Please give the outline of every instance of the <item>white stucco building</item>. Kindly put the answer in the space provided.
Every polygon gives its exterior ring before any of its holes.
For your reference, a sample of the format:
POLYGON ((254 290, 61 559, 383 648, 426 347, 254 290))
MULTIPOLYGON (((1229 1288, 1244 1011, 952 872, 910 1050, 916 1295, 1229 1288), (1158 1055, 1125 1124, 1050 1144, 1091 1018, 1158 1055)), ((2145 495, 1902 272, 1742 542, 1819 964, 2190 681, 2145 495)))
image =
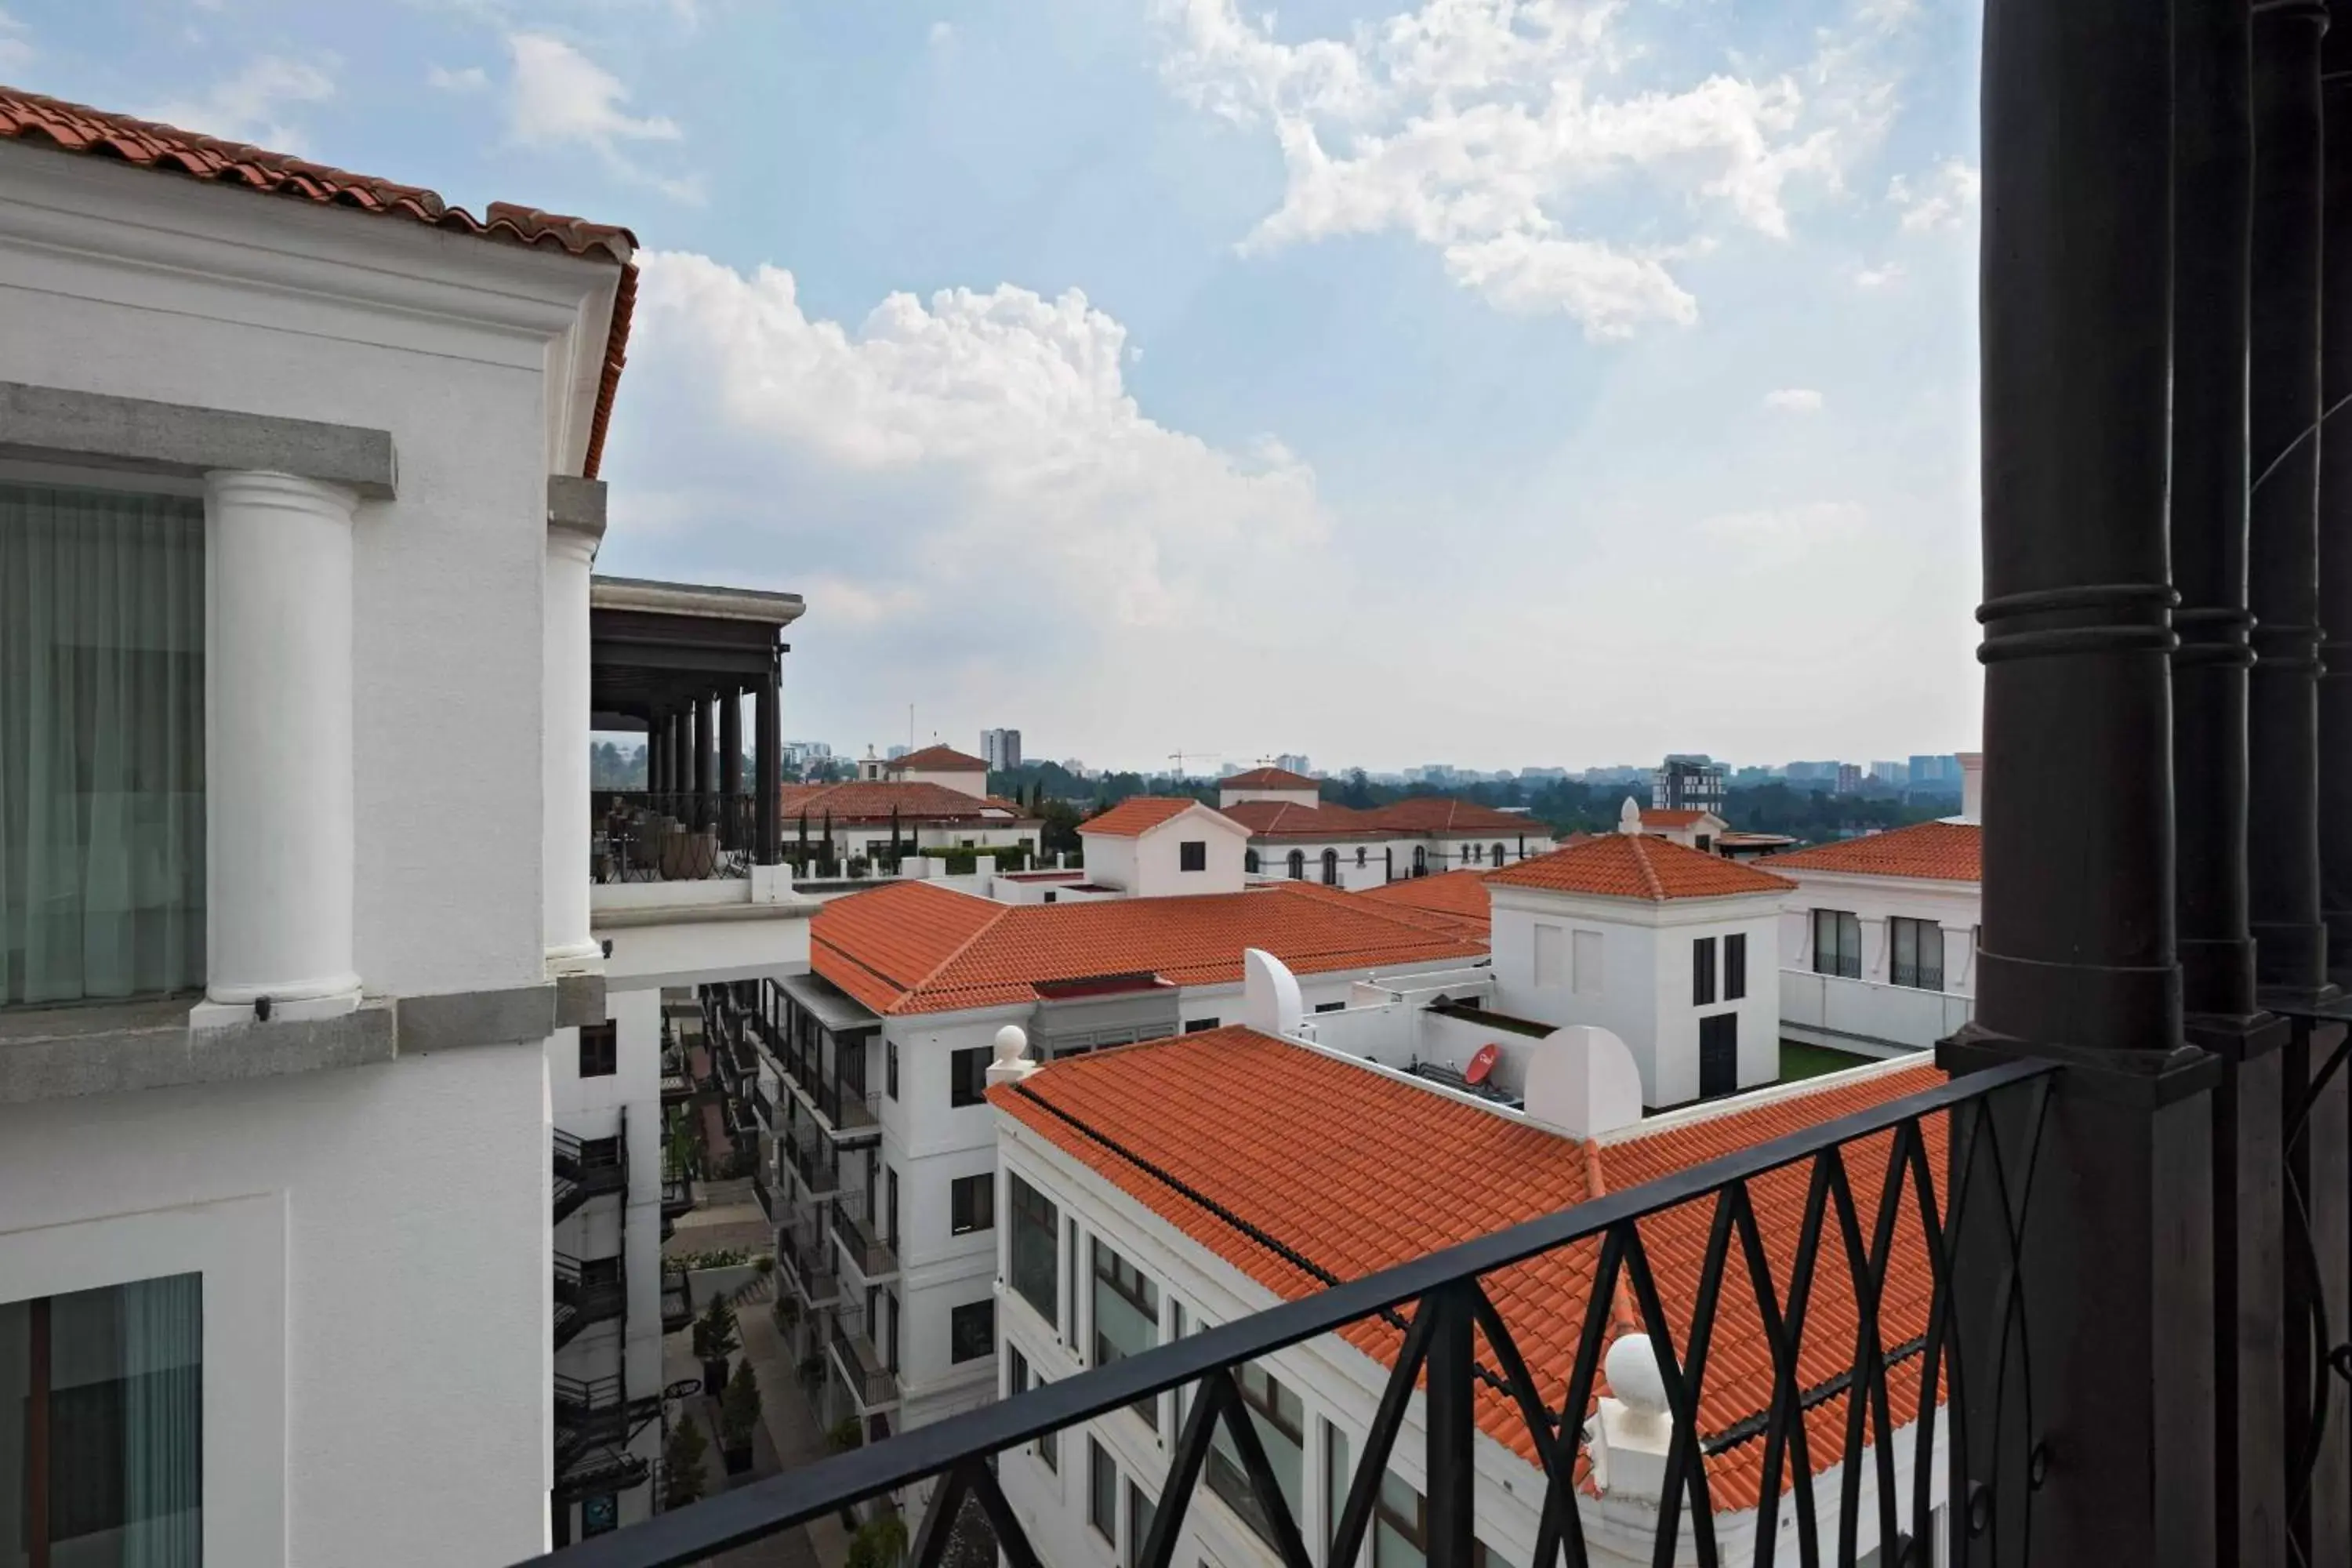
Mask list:
POLYGON ((1789 1037, 1865 1055, 1929 1049, 1972 1016, 1978 931, 1980 925, 1980 826, 1964 819, 1926 823, 1771 857, 1759 864, 1797 885, 1783 905, 1780 992, 1783 1029, 1789 1037))
MULTIPOLYGON (((1071 1060, 1002 1066, 988 1096, 999 1117, 999 1385, 1005 1395, 1060 1380, 1474 1237, 1926 1087, 1932 1068, 1888 1063, 1643 1121, 1621 1046, 1574 1028, 1538 1041, 1525 1105, 1499 1103, 1399 1070, 1383 1057, 1318 1043, 1279 966, 1265 964, 1241 1024, 1071 1060), (1616 1075, 1618 1092, 1580 1093, 1616 1075)), ((1415 1563, 1425 1543, 1424 1394, 1413 1394, 1391 1455, 1362 1556, 1343 1563, 1330 1556, 1331 1536, 1396 1354, 1397 1331, 1373 1322, 1283 1349, 1241 1372, 1247 1414, 1311 1561, 1333 1568, 1415 1563)), ((1045 1563, 1132 1562, 1151 1523, 1190 1394, 1180 1391, 1003 1453, 997 1470, 1013 1510, 1045 1563)), ((1673 1433, 1647 1342, 1620 1297, 1608 1310, 1609 1352, 1591 1412, 1591 1473, 1574 1499, 1590 1562, 1629 1567, 1652 1561, 1665 1453, 1673 1433)), ((1475 1403, 1474 1520, 1483 1561, 1496 1567, 1534 1562, 1545 1483, 1507 1399, 1475 1403)), ((1565 1248, 1524 1265, 1496 1301, 1538 1383, 1555 1400, 1566 1384, 1592 1288, 1591 1249, 1565 1248)), ((1277 1562, 1270 1501, 1255 1492, 1229 1436, 1220 1436, 1183 1517, 1175 1560, 1244 1568, 1277 1562)), ((1751 1423, 1773 1398, 1771 1360, 1756 1314, 1726 1292, 1698 1411, 1705 1432, 1751 1423)), ((1752 1438, 1715 1449, 1707 1463, 1721 1562, 1755 1561, 1762 1445, 1752 1438)), ((1928 1477, 1927 1520, 1912 1517, 1917 1382, 1892 1401, 1896 1515, 1914 1534, 1939 1522, 1944 1465, 1928 1477)), ((1891 1261, 1883 1340, 1897 1343, 1925 1325, 1926 1249, 1904 1241, 1891 1261)), ((1792 1250, 1807 1174, 1790 1167, 1755 1183, 1768 1247, 1792 1250)), ((1653 1257, 1695 1258, 1705 1251, 1711 1205, 1698 1203, 1643 1221, 1653 1257)), ((1815 1506, 1822 1541, 1837 1541, 1839 1432, 1817 1425, 1815 1506)), ((1822 1270, 1811 1306, 1815 1325, 1854 1321, 1851 1281, 1822 1270)), ((1881 1564, 1874 1461, 1864 1456, 1857 1561, 1881 1564)), ((1696 1271, 1685 1261, 1662 1276, 1668 1316, 1688 1321, 1696 1271)), ((1828 1376, 1852 1351, 1851 1330, 1840 1350, 1808 1349, 1808 1379, 1828 1376)), ((1797 1521, 1783 1501, 1776 1558, 1793 1561, 1797 1521)))
POLYGON ((1136 796, 1081 823, 1079 831, 1087 882, 1139 898, 1242 892, 1248 831, 1230 817, 1189 798, 1136 796))
POLYGON ((780 1260, 808 1328, 804 1349, 829 1358, 820 1415, 827 1425, 853 1419, 874 1436, 933 1421, 993 1397, 996 1252, 996 1132, 982 1095, 997 1032, 1016 1024, 1046 1057, 1077 1056, 1107 1045, 1218 1026, 1243 1005, 1243 951, 1263 947, 1296 967, 1307 1007, 1344 1008, 1356 981, 1462 969, 1484 959, 1485 944, 1452 923, 1311 887, 1016 907, 922 881, 898 882, 827 903, 812 922, 811 973, 766 985, 756 1006, 790 1100, 782 1134, 791 1158, 780 1260))
POLYGON ((0 90, 0 1408, 51 1411, 51 1426, 1 1422, 0 1531, 14 1552, 46 1517, 36 1563, 140 1536, 168 1560, 245 1565, 509 1562, 550 1540, 555 1179, 550 1058, 603 1004, 586 881, 585 563, 604 515, 595 473, 634 289, 626 232, 498 205, 479 221, 421 192, 0 90), (120 1469, 58 1471, 60 1412, 79 1399, 133 1412, 120 1469), (69 1510, 27 1510, 19 1487, 47 1466, 69 1510))
POLYGON ((1550 1025, 1597 1025, 1621 1037, 1634 1054, 1647 1106, 1671 1106, 1771 1083, 1779 1078, 1780 999, 1777 982, 1783 902, 1793 884, 1769 872, 1643 833, 1638 810, 1629 801, 1622 827, 1486 875, 1484 884, 1491 899, 1491 940, 1500 1012, 1550 1025))

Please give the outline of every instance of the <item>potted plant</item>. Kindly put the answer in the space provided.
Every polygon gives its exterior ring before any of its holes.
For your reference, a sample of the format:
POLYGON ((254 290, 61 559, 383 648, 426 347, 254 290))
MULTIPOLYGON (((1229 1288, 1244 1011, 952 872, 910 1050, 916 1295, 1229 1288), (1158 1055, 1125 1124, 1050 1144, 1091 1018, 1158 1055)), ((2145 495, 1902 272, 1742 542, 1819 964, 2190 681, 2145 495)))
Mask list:
POLYGON ((826 1436, 827 1447, 835 1452, 846 1452, 861 1447, 863 1442, 863 1426, 856 1416, 847 1416, 828 1430, 826 1436))
POLYGON ((845 1559, 845 1568, 892 1568, 903 1559, 909 1542, 904 1519, 894 1510, 878 1515, 859 1527, 851 1539, 845 1559))
POLYGON ((739 1475, 749 1471, 752 1464, 753 1435, 761 1417, 761 1400, 756 1375, 748 1359, 739 1363, 721 1398, 719 1430, 723 1462, 727 1475, 739 1475))
POLYGON ((780 1295, 772 1305, 772 1320, 780 1335, 788 1336, 800 1320, 799 1302, 793 1297, 780 1295))
POLYGON ((734 1306, 725 1296, 714 1296, 693 1329, 693 1351, 702 1366, 705 1395, 719 1397, 727 1384, 729 1355, 739 1344, 734 1306))
POLYGON ((663 1508, 673 1509, 691 1504, 701 1497, 707 1481, 703 1467, 709 1443, 697 1422, 683 1417, 670 1432, 665 1449, 663 1467, 663 1508))

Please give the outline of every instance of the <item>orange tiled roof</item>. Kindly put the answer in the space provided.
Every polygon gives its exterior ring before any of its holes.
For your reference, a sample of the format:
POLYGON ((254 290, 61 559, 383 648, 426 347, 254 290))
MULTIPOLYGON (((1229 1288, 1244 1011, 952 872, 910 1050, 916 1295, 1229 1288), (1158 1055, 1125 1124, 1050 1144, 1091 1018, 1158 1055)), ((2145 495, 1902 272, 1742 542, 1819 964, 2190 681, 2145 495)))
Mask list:
POLYGON ((1223 777, 1217 781, 1220 789, 1271 788, 1312 791, 1319 790, 1319 781, 1279 767, 1265 766, 1223 777))
POLYGON ((1641 824, 1646 827, 1678 828, 1691 826, 1710 814, 1703 810, 1683 809, 1642 809, 1640 816, 1641 824))
POLYGON ((1374 826, 1400 832, 1443 834, 1498 834, 1551 837, 1549 826, 1526 813, 1510 813, 1448 796, 1412 796, 1360 814, 1374 826))
POLYGON ((895 808, 903 825, 922 821, 1026 820, 1022 806, 1001 798, 977 796, 929 782, 851 781, 837 784, 786 784, 781 790, 782 814, 788 823, 787 833, 796 830, 797 818, 805 812, 814 826, 828 812, 836 824, 850 822, 888 822, 895 808))
MULTIPOLYGON (((1927 1064, 1601 1144, 1568 1139, 1237 1026, 1055 1062, 1017 1085, 990 1089, 992 1103, 1283 1299, 1294 1300, 1471 1238, 1928 1087, 1942 1076, 1927 1064), (1272 1248, 1207 1205, 1237 1218, 1294 1256, 1272 1248)), ((1495 1273, 1484 1281, 1551 1407, 1564 1398, 1597 1263, 1598 1245, 1581 1242, 1495 1273)), ((1698 1415, 1703 1436, 1714 1436, 1768 1408, 1773 1394, 1772 1359, 1744 1268, 1727 1271, 1698 1415)), ((1688 1204, 1641 1222, 1642 1237, 1678 1348, 1685 1343, 1713 1216, 1709 1203, 1688 1204)), ((1850 1366, 1859 1322, 1849 1274, 1827 1250, 1814 1280, 1800 1365, 1800 1384, 1817 1387, 1850 1366)), ((1932 1279, 1915 1224, 1897 1226, 1882 1310, 1882 1342, 1890 1349, 1924 1332, 1932 1279)), ((1801 1164, 1750 1180, 1749 1190, 1776 1281, 1785 1298, 1810 1175, 1801 1164)), ((1761 1489, 1762 1441, 1750 1439, 1706 1461, 1717 1511, 1754 1508, 1761 1489)), ((1880 1134, 1850 1147, 1845 1161, 1859 1213, 1875 1213, 1892 1134, 1880 1134)), ((1535 1451, 1513 1401, 1484 1384, 1475 1396, 1480 1426, 1532 1464, 1535 1451)), ((1843 1397, 1819 1404, 1806 1416, 1811 1463, 1825 1470, 1843 1456, 1843 1397)), ((1392 1365, 1402 1335, 1378 1317, 1341 1331, 1359 1350, 1392 1365)), ((1917 1364, 1887 1378, 1893 1423, 1906 1424, 1917 1412, 1917 1364)), ((1940 1117, 1923 1124, 1930 1171, 1941 1180, 1945 1130, 1940 1117)), ((1633 1328, 1627 1290, 1618 1290, 1612 1335, 1633 1328)))
POLYGON ((1239 982, 1244 948, 1261 947, 1300 974, 1483 959, 1486 942, 1415 911, 1386 910, 1335 890, 1284 885, 1243 893, 1017 906, 1002 904, 920 881, 897 883, 827 902, 811 921, 812 968, 877 1013, 911 1015, 1033 1002, 1040 983, 1151 972, 1180 986, 1239 982))
POLYGON ((1415 909, 1469 922, 1483 932, 1491 926, 1491 901, 1485 885, 1486 871, 1458 869, 1425 877, 1404 879, 1364 890, 1358 896, 1393 906, 1415 909))
POLYGON ((1935 821, 1767 857, 1761 863, 1778 869, 1832 871, 1852 874, 1975 882, 1980 881, 1981 827, 1978 824, 1935 821))
POLYGON ((1595 836, 1488 874, 1490 883, 1596 896, 1638 899, 1653 901, 1785 891, 1796 885, 1770 873, 1667 840, 1638 834, 1609 833, 1595 836))
POLYGON ((1327 804, 1311 806, 1287 802, 1260 800, 1236 803, 1223 808, 1223 814, 1249 828, 1252 837, 1350 838, 1388 837, 1390 831, 1370 822, 1362 812, 1327 804))
POLYGON ((493 201, 479 219, 429 189, 355 174, 306 160, 0 85, 0 138, 192 177, 198 180, 362 212, 403 217, 444 230, 614 260, 622 266, 583 472, 591 479, 597 474, 631 322, 635 294, 635 237, 627 228, 493 201))
POLYGON ((988 771, 988 763, 983 760, 961 752, 943 744, 936 744, 901 756, 889 762, 887 765, 891 771, 988 771))
POLYGON ((1136 837, 1178 816, 1197 806, 1216 816, 1213 809, 1190 797, 1170 797, 1141 795, 1129 798, 1079 823, 1078 831, 1083 834, 1129 837, 1136 837))

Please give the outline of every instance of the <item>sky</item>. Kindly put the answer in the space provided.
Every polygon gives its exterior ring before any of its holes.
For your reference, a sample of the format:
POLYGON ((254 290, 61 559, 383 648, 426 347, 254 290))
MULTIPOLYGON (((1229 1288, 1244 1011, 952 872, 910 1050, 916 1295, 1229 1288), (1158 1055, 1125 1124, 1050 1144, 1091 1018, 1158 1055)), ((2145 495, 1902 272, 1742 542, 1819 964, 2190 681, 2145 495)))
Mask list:
POLYGON ((976 751, 982 727, 1020 728, 1028 754, 1138 768, 1307 754, 1318 766, 1586 767, 1698 751, 1743 762, 1948 752, 1977 742, 1977 0, 1297 0, 1274 11, 1244 0, 0 0, 0 80, 425 185, 476 210, 495 198, 629 226, 643 247, 641 297, 605 463, 613 520, 598 571, 804 594, 786 666, 785 732, 852 749, 937 739, 976 751))

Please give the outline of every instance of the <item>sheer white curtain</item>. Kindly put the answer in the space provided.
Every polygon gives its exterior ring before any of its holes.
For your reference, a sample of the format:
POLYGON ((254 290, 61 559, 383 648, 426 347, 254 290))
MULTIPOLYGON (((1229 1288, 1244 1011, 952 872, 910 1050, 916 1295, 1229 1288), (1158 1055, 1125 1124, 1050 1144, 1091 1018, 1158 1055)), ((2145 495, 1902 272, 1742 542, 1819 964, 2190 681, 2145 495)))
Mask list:
POLYGON ((121 1287, 124 1417, 122 1568, 199 1568, 202 1559, 202 1276, 189 1273, 121 1287))
POLYGON ((199 987, 204 980, 204 545, 200 499, 0 482, 0 1006, 168 993, 199 987))

